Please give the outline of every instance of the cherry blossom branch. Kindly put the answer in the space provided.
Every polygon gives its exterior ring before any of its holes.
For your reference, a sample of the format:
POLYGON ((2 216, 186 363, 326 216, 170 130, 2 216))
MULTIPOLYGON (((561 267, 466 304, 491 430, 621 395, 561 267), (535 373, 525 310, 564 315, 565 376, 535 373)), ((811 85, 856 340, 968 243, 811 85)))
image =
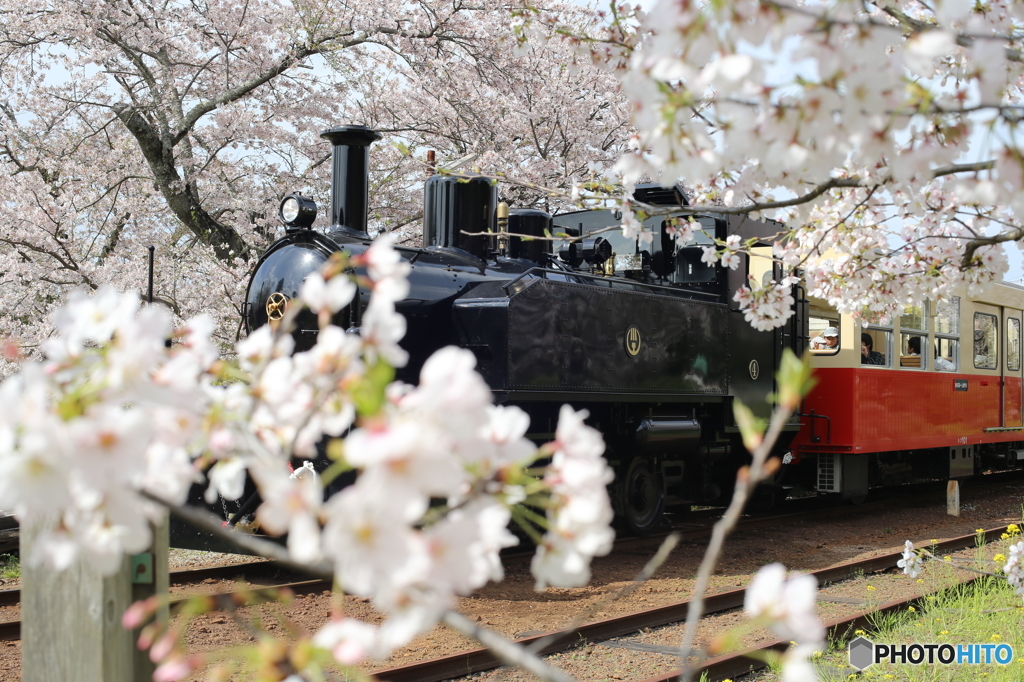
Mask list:
POLYGON ((267 558, 286 568, 326 580, 333 580, 334 576, 333 566, 329 562, 322 561, 311 563, 296 562, 290 556, 286 548, 273 541, 225 528, 222 519, 207 511, 186 505, 182 506, 175 505, 150 492, 143 490, 138 493, 143 497, 164 507, 173 515, 202 531, 206 532, 242 550, 246 553, 267 558))
POLYGON ((688 610, 683 639, 680 647, 682 660, 682 679, 687 682, 692 679, 694 673, 693 666, 689 663, 688 652, 692 652, 698 624, 703 614, 705 595, 710 578, 721 555, 725 540, 735 527, 753 490, 775 470, 766 465, 768 456, 789 420, 792 410, 778 407, 773 412, 768 429, 762 442, 753 452, 751 464, 741 469, 737 476, 733 497, 721 519, 714 525, 711 539, 698 570, 688 610))
POLYGON ((530 651, 498 634, 481 627, 460 613, 450 610, 445 612, 442 622, 459 632, 478 641, 492 651, 499 659, 508 664, 518 666, 532 673, 545 682, 573 682, 573 678, 561 670, 546 664, 537 656, 530 651))
POLYGON ((666 537, 655 554, 644 566, 632 581, 613 593, 607 595, 576 614, 573 618, 560 632, 538 639, 527 648, 531 653, 539 653, 556 641, 572 634, 577 627, 585 622, 593 614, 603 610, 606 606, 630 595, 652 577, 657 570, 661 567, 678 544, 680 536, 677 532, 666 537))

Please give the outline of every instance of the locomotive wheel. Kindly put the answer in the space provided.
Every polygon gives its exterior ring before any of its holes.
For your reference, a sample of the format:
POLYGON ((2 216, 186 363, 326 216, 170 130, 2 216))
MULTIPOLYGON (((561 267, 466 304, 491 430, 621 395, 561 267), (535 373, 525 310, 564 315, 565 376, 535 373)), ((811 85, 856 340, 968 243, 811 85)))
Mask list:
POLYGON ((631 461, 624 478, 618 489, 620 498, 619 503, 623 519, 631 532, 641 536, 650 534, 660 525, 665 505, 664 481, 651 460, 644 458, 636 458, 631 461))

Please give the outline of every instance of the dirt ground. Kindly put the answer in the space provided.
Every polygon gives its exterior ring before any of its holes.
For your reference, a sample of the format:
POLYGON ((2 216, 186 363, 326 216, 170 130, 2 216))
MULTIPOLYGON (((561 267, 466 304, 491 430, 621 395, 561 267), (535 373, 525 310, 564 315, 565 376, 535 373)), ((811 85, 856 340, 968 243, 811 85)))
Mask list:
MULTIPOLYGON (((742 529, 730 538, 710 588, 711 593, 745 586, 758 567, 778 560, 794 571, 810 571, 861 558, 900 550, 906 538, 919 544, 973 533, 976 528, 989 528, 1021 520, 1024 484, 993 486, 977 482, 962 491, 962 515, 958 518, 945 515, 945 499, 937 495, 931 503, 916 502, 903 508, 865 509, 850 507, 848 515, 782 522, 777 526, 742 529)), ((584 588, 535 591, 527 558, 506 561, 506 578, 502 583, 489 585, 470 598, 461 599, 458 610, 485 627, 512 638, 563 628, 585 613, 586 622, 673 603, 689 598, 704 542, 682 542, 655 577, 623 600, 613 596, 629 584, 655 551, 656 545, 622 548, 594 562, 592 582, 584 588)), ((678 659, 661 649, 680 644, 680 630, 668 627, 615 641, 572 649, 549 659, 580 680, 640 680, 678 667, 678 659)), ((865 604, 886 602, 927 587, 901 575, 868 576, 826 588, 819 603, 820 615, 826 620, 867 608, 865 604)), ((271 605, 251 610, 266 622, 281 620, 270 628, 279 632, 291 626, 313 632, 326 621, 332 604, 329 594, 298 596, 290 607, 271 605)), ((476 647, 474 643, 441 625, 399 650, 390 659, 364 669, 367 673, 476 647)), ((253 641, 225 614, 215 613, 196 618, 188 628, 191 652, 202 652, 253 641)), ((20 642, 0 643, 0 680, 20 680, 20 642)), ((709 617, 700 630, 704 639, 739 621, 743 615, 735 612, 709 617)), ((518 681, 532 679, 529 675, 506 668, 475 675, 467 679, 518 681)), ((347 614, 373 622, 379 618, 365 600, 346 598, 347 614)), ((747 644, 771 636, 767 633, 751 632, 743 639, 747 644)), ((17 618, 16 609, 4 609, 0 619, 17 618)))

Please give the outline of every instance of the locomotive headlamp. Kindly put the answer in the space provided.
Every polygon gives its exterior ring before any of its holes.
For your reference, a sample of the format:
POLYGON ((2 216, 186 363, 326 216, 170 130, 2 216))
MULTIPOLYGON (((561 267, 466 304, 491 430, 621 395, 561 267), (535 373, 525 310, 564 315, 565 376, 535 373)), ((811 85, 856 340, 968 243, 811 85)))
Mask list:
POLYGON ((282 201, 279 210, 279 216, 288 230, 309 228, 313 223, 317 214, 317 207, 314 201, 299 194, 299 193, 287 195, 282 201))

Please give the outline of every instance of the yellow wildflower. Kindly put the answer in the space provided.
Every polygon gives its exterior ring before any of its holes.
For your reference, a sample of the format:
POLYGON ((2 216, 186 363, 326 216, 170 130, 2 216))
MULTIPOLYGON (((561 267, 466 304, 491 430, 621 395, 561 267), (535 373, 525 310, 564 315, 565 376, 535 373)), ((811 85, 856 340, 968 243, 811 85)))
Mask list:
POLYGON ((992 641, 1001 641, 1002 637, 1001 636, 997 634, 993 634, 990 639, 992 641))
POLYGON ((875 591, 877 588, 872 585, 867 585, 866 589, 869 591, 875 591))
POLYGON ((908 609, 909 612, 916 612, 916 608, 913 606, 909 606, 908 609))
POLYGON ((985 532, 983 528, 978 528, 980 529, 975 529, 975 532, 980 534, 985 532))
MULTIPOLYGON (((944 635, 949 634, 949 631, 947 630, 943 630, 938 633, 944 635)), ((1022 660, 1024 660, 1023 658, 1022 660)))
POLYGON ((1000 563, 1004 563, 1006 562, 1006 558, 1003 554, 999 553, 994 556, 992 560, 995 562, 1000 563))

